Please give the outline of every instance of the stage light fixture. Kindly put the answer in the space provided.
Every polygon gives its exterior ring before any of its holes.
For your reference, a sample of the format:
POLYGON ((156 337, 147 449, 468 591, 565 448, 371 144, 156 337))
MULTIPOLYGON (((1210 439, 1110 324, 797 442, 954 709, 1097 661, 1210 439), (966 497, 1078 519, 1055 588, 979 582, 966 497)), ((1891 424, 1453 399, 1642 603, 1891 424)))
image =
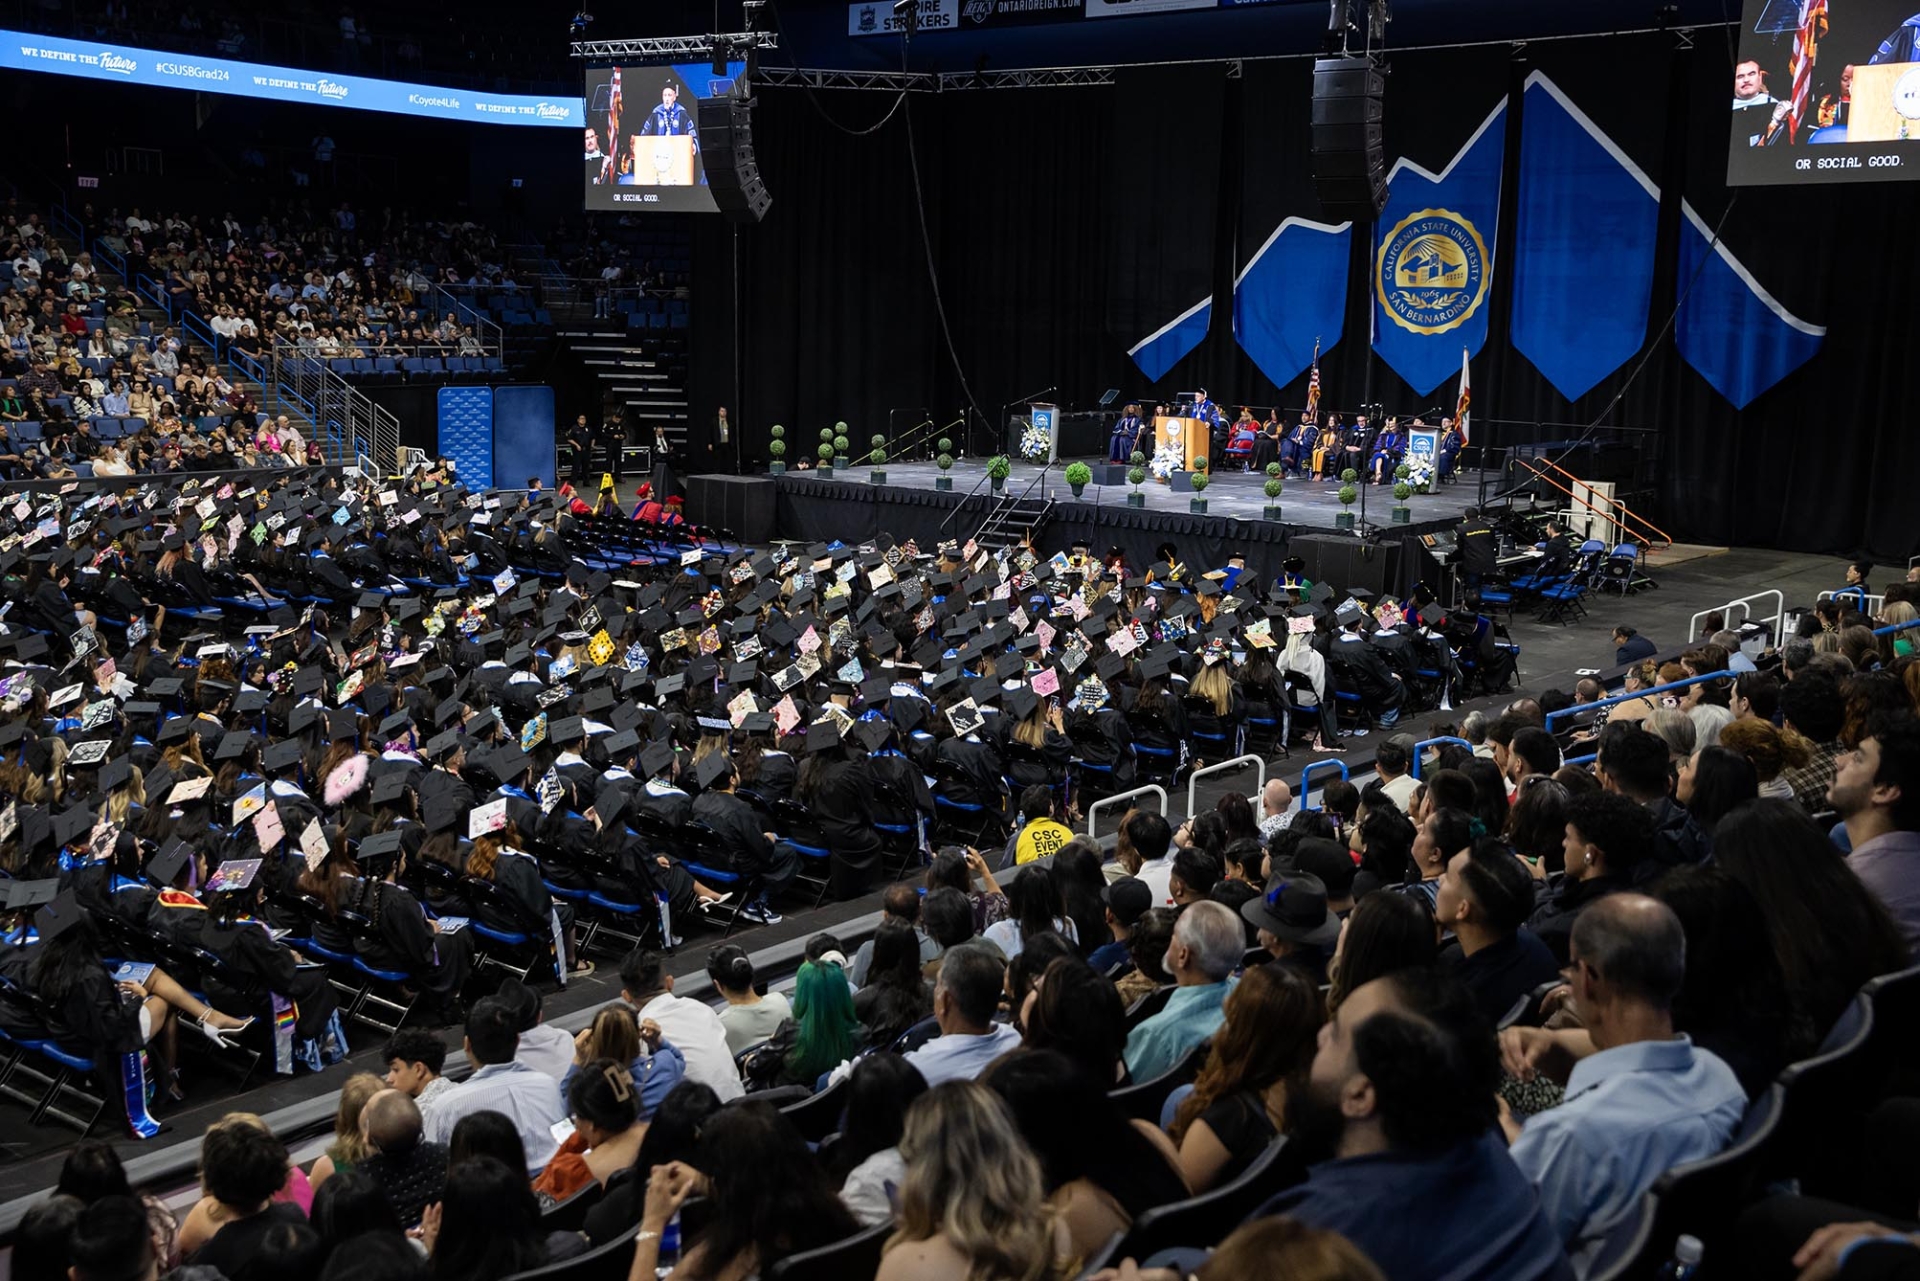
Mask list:
POLYGON ((593 15, 582 8, 572 18, 569 25, 570 34, 578 35, 583 34, 594 21, 593 15))

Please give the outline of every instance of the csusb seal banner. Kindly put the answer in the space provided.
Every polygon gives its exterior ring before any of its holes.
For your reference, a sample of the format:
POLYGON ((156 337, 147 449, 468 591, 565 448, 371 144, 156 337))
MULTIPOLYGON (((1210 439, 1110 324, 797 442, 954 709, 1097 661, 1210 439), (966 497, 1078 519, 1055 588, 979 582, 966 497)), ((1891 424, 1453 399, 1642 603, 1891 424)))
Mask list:
POLYGON ((1390 199, 1377 222, 1373 274, 1373 349, 1418 393, 1425 396, 1459 371, 1461 347, 1476 354, 1485 342, 1488 326, 1488 299, 1493 283, 1505 126, 1504 98, 1437 175, 1403 156, 1390 171, 1390 199))

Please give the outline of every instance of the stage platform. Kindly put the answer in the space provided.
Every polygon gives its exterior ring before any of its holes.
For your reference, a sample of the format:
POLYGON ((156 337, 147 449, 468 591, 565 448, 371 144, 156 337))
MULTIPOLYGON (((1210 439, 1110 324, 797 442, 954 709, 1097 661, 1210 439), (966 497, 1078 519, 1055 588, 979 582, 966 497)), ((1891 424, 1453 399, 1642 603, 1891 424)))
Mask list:
MULTIPOLYGON (((1216 469, 1205 495, 1208 517, 1265 522, 1264 474, 1216 469)), ((1283 522, 1302 530, 1336 530, 1339 483, 1287 479, 1279 500, 1283 522)), ((1433 493, 1408 498, 1413 524, 1459 519, 1480 493, 1479 472, 1466 470, 1433 493)), ((1131 485, 1087 486, 1081 499, 1074 499, 1063 475, 1069 461, 1085 461, 1098 476, 1107 463, 1102 459, 1062 460, 1054 465, 1033 495, 1102 508, 1126 509, 1131 485)), ((975 505, 990 501, 990 487, 985 481, 986 459, 957 460, 949 473, 954 502, 971 495, 975 505)), ((931 462, 897 462, 886 465, 887 488, 907 488, 935 492, 935 481, 944 474, 931 462)), ((1194 495, 1150 479, 1140 487, 1147 511, 1188 515, 1194 495)), ((1391 486, 1355 486, 1365 492, 1367 523, 1387 528, 1394 503, 1391 486)), ((834 480, 838 483, 870 488, 870 467, 861 464, 840 473, 789 470, 785 476, 834 480)), ((1037 464, 1016 462, 1005 484, 1006 493, 1020 496, 1041 469, 1037 464)), ((1361 505, 1358 497, 1351 509, 1358 518, 1361 505)))
MULTIPOLYGON (((1410 524, 1391 525, 1392 489, 1378 486, 1367 493, 1366 523, 1350 533, 1336 528, 1338 484, 1288 480, 1279 501, 1281 520, 1265 519, 1264 475, 1220 471, 1205 493, 1207 511, 1192 511, 1193 494, 1150 481, 1141 487, 1144 506, 1128 506, 1129 485, 1088 485, 1078 500, 1064 481, 1064 462, 1033 483, 1042 470, 1033 464, 1016 464, 1004 487, 1008 496, 1033 493, 1019 524, 1041 519, 1039 539, 1052 548, 1083 538, 1102 556, 1117 547, 1130 565, 1143 569, 1155 561, 1157 547, 1172 541, 1189 565, 1222 566, 1230 555, 1243 555, 1253 573, 1275 577, 1286 557, 1301 556, 1311 580, 1403 595, 1418 581, 1436 582, 1441 571, 1420 537, 1455 526, 1480 492, 1479 473, 1466 472, 1438 493, 1410 497, 1410 524)), ((944 539, 963 541, 976 535, 999 501, 985 478, 985 459, 955 463, 950 492, 935 489, 942 473, 930 462, 888 464, 883 485, 872 484, 869 466, 851 468, 837 476, 829 470, 794 471, 756 481, 772 499, 772 537, 803 542, 857 542, 885 535, 929 549, 944 539)), ((688 478, 689 520, 722 527, 739 514, 738 482, 724 490, 697 476, 688 478), (692 499, 700 493, 730 510, 702 513, 692 499)))

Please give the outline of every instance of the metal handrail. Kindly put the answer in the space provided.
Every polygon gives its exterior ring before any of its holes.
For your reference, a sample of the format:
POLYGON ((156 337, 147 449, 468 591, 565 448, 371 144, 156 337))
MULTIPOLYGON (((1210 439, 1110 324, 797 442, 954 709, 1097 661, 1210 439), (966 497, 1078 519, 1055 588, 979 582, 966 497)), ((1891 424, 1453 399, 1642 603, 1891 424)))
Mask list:
MULTIPOLYGON (((972 538, 977 542, 982 535, 1002 520, 1003 514, 1029 499, 1036 485, 1040 485, 1055 465, 1055 460, 1048 460, 1016 497, 1008 490, 973 533, 972 538)), ((1051 510, 1051 500, 1047 499, 1048 509, 1051 510)))
POLYGON ((1590 485, 1550 460, 1538 465, 1525 458, 1511 457, 1507 466, 1524 468, 1534 479, 1545 481, 1600 518, 1618 525, 1622 531, 1651 546, 1656 539, 1671 549, 1674 541, 1672 537, 1644 517, 1634 514, 1626 504, 1617 499, 1593 490, 1590 485), (1612 505, 1616 512, 1604 511, 1546 472, 1550 468, 1567 476, 1576 483, 1586 486, 1591 495, 1612 505), (1655 537, 1649 538, 1633 527, 1635 523, 1655 537))
POLYGON ((885 447, 889 461, 893 461, 903 456, 908 451, 920 447, 943 432, 947 432, 964 420, 960 420, 942 427, 929 418, 908 429, 901 439, 888 443, 885 447))
POLYGON ((1306 801, 1310 788, 1310 780, 1316 771, 1329 770, 1337 770, 1342 781, 1350 778, 1350 772, 1345 763, 1337 759, 1315 761, 1308 763, 1302 771, 1298 793, 1299 808, 1304 812, 1307 808, 1306 801))
POLYGON ((1142 795, 1153 794, 1158 796, 1160 803, 1160 812, 1163 817, 1168 813, 1168 795, 1164 788, 1155 784, 1149 784, 1129 791, 1102 798, 1090 805, 1086 813, 1087 824, 1086 833, 1089 837, 1095 837, 1095 816, 1101 809, 1142 795))
POLYGON ((1417 780, 1422 777, 1422 755, 1425 748, 1438 744, 1449 743, 1459 744, 1471 751, 1474 745, 1463 738, 1455 736, 1440 736, 1416 742, 1413 747, 1411 774, 1417 780))
POLYGON ((1635 699, 1679 689, 1715 680, 1731 681, 1735 674, 1727 671, 1721 671, 1700 676, 1690 677, 1682 680, 1571 707, 1548 713, 1545 719, 1545 728, 1550 733, 1554 731, 1557 720, 1590 713, 1635 699))
POLYGON ((989 478, 983 471, 973 485, 961 498, 959 502, 951 509, 941 523, 940 529, 944 531, 947 527, 979 491, 981 485, 986 483, 989 478))
POLYGON ((1780 641, 1784 623, 1785 610, 1783 593, 1777 589, 1769 589, 1729 602, 1724 605, 1697 612, 1690 621, 1688 631, 1689 642, 1697 635, 1699 625, 1709 614, 1717 612, 1722 613, 1726 627, 1730 629, 1736 626, 1730 612, 1736 608, 1740 609, 1742 622, 1752 617, 1751 602, 1772 596, 1779 602, 1773 617, 1773 638, 1776 644, 1780 641))
POLYGON ((1239 768, 1250 762, 1256 766, 1258 771, 1255 792, 1256 796, 1263 788, 1266 780, 1266 762, 1264 757, 1252 752, 1228 760, 1194 770, 1190 776, 1187 800, 1187 812, 1191 817, 1196 803, 1198 781, 1202 776, 1239 768))
POLYGON ((463 314, 468 325, 479 337, 485 355, 504 355, 503 332, 487 313, 482 312, 437 283, 429 283, 429 294, 436 299, 436 309, 440 311, 452 311, 463 314))
POLYGON ((1885 596, 1869 594, 1859 588, 1845 588, 1832 591, 1823 591, 1816 597, 1816 601, 1835 599, 1845 596, 1855 596, 1859 602, 1861 611, 1870 616, 1885 606, 1885 596))
POLYGON ((1900 623, 1891 624, 1875 629, 1873 634, 1877 636, 1887 635, 1920 626, 1920 619, 1900 623))

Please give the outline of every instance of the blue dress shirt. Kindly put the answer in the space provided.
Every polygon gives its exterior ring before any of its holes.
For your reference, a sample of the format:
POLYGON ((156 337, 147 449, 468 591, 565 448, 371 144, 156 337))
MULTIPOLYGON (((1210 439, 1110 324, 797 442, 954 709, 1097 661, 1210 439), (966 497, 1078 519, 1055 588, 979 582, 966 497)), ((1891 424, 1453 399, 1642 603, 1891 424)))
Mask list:
POLYGON ((1137 1083, 1151 1079, 1171 1069, 1194 1046, 1217 1031, 1224 1021, 1223 1003, 1233 984, 1229 979, 1218 983, 1175 988, 1162 1011, 1139 1024, 1129 1035, 1123 1055, 1132 1080, 1137 1083))

